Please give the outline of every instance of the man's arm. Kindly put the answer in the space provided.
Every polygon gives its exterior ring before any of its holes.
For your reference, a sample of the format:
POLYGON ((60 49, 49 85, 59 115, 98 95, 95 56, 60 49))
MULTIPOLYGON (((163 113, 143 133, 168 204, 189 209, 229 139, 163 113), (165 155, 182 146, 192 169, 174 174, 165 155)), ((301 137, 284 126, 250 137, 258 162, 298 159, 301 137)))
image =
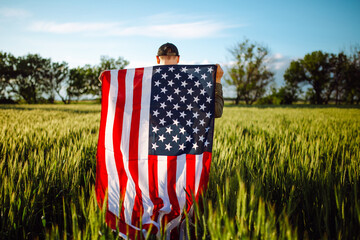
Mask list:
POLYGON ((219 118, 222 116, 224 103, 223 96, 221 81, 221 79, 224 73, 220 65, 219 64, 215 64, 217 65, 216 79, 215 88, 215 118, 219 118))

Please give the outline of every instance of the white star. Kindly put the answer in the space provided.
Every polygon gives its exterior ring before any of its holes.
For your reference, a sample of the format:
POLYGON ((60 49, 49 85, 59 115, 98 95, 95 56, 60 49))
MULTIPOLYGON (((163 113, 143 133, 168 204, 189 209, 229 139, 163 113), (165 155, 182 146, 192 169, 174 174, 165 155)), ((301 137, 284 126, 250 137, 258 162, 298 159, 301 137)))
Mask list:
POLYGON ((160 123, 158 124, 165 125, 166 121, 163 119, 165 118, 161 119, 160 118, 160 123))
POLYGON ((209 145, 209 142, 206 140, 204 144, 206 148, 207 145, 209 145))
POLYGON ((169 67, 168 71, 169 71, 173 72, 175 69, 173 66, 171 67, 169 67))
POLYGON ((159 113, 157 109, 153 111, 153 115, 156 117, 157 117, 159 113))
POLYGON ((174 119, 176 120, 173 120, 173 124, 177 126, 178 126, 179 122, 178 119, 174 119))
POLYGON ((188 91, 188 95, 189 93, 191 96, 194 91, 191 89, 193 88, 191 88, 186 91, 188 91))
POLYGON ((203 142, 204 140, 204 138, 202 134, 199 138, 200 139, 198 140, 203 142))
POLYGON ((184 97, 183 95, 180 100, 181 102, 185 103, 186 99, 185 95, 184 97))
POLYGON ((174 137, 173 135, 173 140, 171 141, 177 142, 179 139, 176 134, 174 137))
POLYGON ((155 128, 154 126, 152 132, 157 133, 157 131, 159 130, 156 125, 155 128))
POLYGON ((161 98, 157 95, 155 96, 154 97, 154 101, 157 101, 161 98))
POLYGON ((193 127, 193 133, 197 134, 199 130, 196 126, 194 129, 193 127))
POLYGON ((191 111, 193 107, 193 105, 192 107, 190 103, 188 106, 187 104, 187 110, 191 111))
POLYGON ((199 81, 195 81, 194 85, 197 87, 201 86, 200 85, 200 82, 199 81))
POLYGON ((185 118, 186 116, 185 112, 180 112, 180 117, 185 118))
POLYGON ((185 128, 183 127, 181 128, 180 129, 180 133, 185 134, 185 128))
POLYGON ((169 76, 165 73, 163 75, 162 73, 162 78, 165 79, 169 76))
POLYGON ((186 136, 186 142, 191 142, 192 138, 190 135, 188 136, 186 136))
POLYGON ((210 98, 212 97, 207 97, 206 100, 206 102, 210 103, 212 99, 210 98))
POLYGON ((192 124, 191 120, 187 120, 186 123, 187 126, 191 126, 192 124))
POLYGON ((205 121, 202 119, 201 119, 199 124, 202 126, 206 125, 205 124, 205 121))
POLYGON ((206 117, 209 118, 210 118, 211 114, 212 116, 211 112, 207 112, 209 113, 206 113, 206 117))
POLYGON ((170 102, 174 99, 170 94, 168 97, 167 95, 167 100, 170 102))
POLYGON ((199 99, 197 95, 196 97, 194 97, 193 101, 197 103, 198 103, 199 99))
POLYGON ((171 80, 168 82, 168 86, 169 84, 172 88, 173 83, 174 84, 173 80, 171 80))
POLYGON ((181 76, 180 75, 178 72, 176 75, 175 73, 175 78, 179 80, 181 76))
POLYGON ((152 149, 155 149, 156 152, 156 148, 159 146, 155 143, 152 143, 152 149))
POLYGON ((170 111, 172 110, 168 111, 167 110, 166 116, 172 118, 170 117, 174 114, 170 111))
POLYGON ((166 139, 164 136, 165 135, 160 135, 159 137, 159 141, 163 141, 162 142, 166 139))
POLYGON ((206 108, 204 104, 202 104, 201 106, 200 104, 200 109, 203 111, 205 111, 205 107, 206 108))
POLYGON ((195 67, 195 72, 198 73, 200 73, 200 68, 198 66, 196 69, 195 67))
POLYGON ((159 86, 160 85, 160 81, 158 80, 154 82, 155 86, 159 86))
POLYGON ((177 103, 173 105, 173 109, 177 110, 181 107, 177 104, 179 103, 177 103))
POLYGON ((199 115, 197 112, 194 112, 193 114, 193 118, 196 118, 197 119, 199 115))
POLYGON ((209 67, 208 70, 208 72, 212 73, 213 72, 213 68, 211 67, 209 67))
POLYGON ((205 95, 206 92, 205 89, 201 89, 200 92, 201 95, 205 95))
POLYGON ((182 145, 179 145, 179 149, 182 150, 186 149, 185 148, 184 144, 180 144, 182 145))
POLYGON ((169 144, 171 143, 167 144, 164 145, 166 146, 165 149, 169 151, 171 151, 169 150, 173 147, 169 144))
POLYGON ((194 149, 196 150, 198 146, 197 143, 194 143, 193 146, 194 149))
POLYGON ((194 77, 192 74, 189 74, 188 77, 188 79, 192 80, 194 77))
POLYGON ((208 132, 210 128, 211 127, 208 127, 204 129, 206 130, 204 131, 208 132))
POLYGON ((206 74, 202 74, 201 76, 202 77, 200 78, 205 80, 207 78, 206 74))
POLYGON ((183 72, 185 73, 189 70, 185 67, 182 67, 184 68, 181 68, 181 72, 183 72))
POLYGON ((166 105, 164 101, 163 103, 160 103, 160 108, 161 108, 165 109, 166 105))
POLYGON ((170 126, 166 128, 166 132, 170 134, 171 134, 172 130, 173 131, 170 126))
POLYGON ((163 70, 161 68, 157 68, 156 71, 156 73, 159 73, 163 70))
POLYGON ((166 87, 162 87, 164 88, 161 88, 161 92, 165 94, 167 90, 166 87))
POLYGON ((207 82, 207 87, 209 87, 209 89, 212 85, 212 83, 211 82, 207 82))
POLYGON ((177 89, 174 89, 174 93, 178 95, 180 92, 179 88, 175 88, 177 89))
POLYGON ((185 81, 182 81, 181 84, 181 86, 186 87, 187 84, 189 84, 185 81))

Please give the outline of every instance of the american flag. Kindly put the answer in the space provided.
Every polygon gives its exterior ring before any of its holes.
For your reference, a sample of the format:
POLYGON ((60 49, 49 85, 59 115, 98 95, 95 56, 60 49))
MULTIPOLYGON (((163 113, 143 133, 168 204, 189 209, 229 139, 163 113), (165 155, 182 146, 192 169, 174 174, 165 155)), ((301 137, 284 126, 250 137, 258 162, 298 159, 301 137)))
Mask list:
POLYGON ((97 157, 96 190, 98 203, 102 208, 107 193, 106 212, 106 220, 109 226, 114 229, 119 228, 120 233, 123 237, 127 235, 131 237, 146 235, 151 226, 151 233, 160 235, 160 228, 167 229, 166 235, 170 238, 171 230, 177 228, 184 217, 183 210, 190 211, 194 196, 196 201, 207 186, 212 153, 212 144, 214 124, 215 65, 161 65, 152 67, 105 71, 102 75, 102 105, 97 157))

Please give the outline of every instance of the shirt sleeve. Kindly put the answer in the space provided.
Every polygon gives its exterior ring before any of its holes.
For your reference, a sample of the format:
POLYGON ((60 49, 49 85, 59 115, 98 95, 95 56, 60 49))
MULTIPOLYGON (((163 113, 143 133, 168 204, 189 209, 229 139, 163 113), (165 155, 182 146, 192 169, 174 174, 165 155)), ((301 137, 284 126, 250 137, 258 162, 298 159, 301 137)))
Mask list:
POLYGON ((216 83, 215 88, 215 118, 220 118, 222 116, 224 103, 223 97, 222 84, 220 83, 216 83))

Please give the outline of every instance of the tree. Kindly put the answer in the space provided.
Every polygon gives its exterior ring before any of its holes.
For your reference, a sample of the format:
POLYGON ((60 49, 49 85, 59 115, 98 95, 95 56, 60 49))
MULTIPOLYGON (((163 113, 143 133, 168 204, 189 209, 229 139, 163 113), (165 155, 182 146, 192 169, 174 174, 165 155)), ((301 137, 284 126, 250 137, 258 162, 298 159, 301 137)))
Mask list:
POLYGON ((61 99, 64 104, 70 103, 67 96, 63 96, 60 92, 66 82, 68 78, 69 70, 68 66, 66 62, 59 63, 55 62, 51 63, 48 67, 49 67, 46 71, 46 77, 44 83, 47 95, 48 94, 49 95, 48 100, 50 103, 54 103, 56 93, 61 99))
POLYGON ((290 86, 295 87, 301 82, 305 82, 311 85, 314 93, 314 103, 319 104, 327 103, 329 101, 331 93, 330 82, 330 72, 331 70, 329 60, 329 55, 320 51, 316 51, 309 54, 306 54, 304 58, 296 61, 292 61, 289 67, 285 72, 284 77, 285 80, 290 86), (328 90, 328 92, 325 91, 328 90))
POLYGON ((9 97, 11 96, 7 96, 8 91, 9 83, 10 80, 16 77, 15 71, 16 67, 16 58, 11 54, 6 53, 4 52, 0 52, 0 98, 2 99, 6 99, 7 97, 11 98, 9 97))
POLYGON ((266 88, 271 81, 273 81, 273 77, 274 73, 268 70, 265 64, 269 59, 268 55, 269 51, 266 47, 262 46, 257 43, 250 43, 247 38, 244 42, 240 43, 230 51, 235 60, 234 65, 230 68, 228 72, 230 78, 225 78, 226 82, 230 85, 234 85, 236 88, 237 97, 236 98, 236 104, 238 104, 240 100, 244 100, 247 104, 251 104, 264 95, 266 91, 266 88))

